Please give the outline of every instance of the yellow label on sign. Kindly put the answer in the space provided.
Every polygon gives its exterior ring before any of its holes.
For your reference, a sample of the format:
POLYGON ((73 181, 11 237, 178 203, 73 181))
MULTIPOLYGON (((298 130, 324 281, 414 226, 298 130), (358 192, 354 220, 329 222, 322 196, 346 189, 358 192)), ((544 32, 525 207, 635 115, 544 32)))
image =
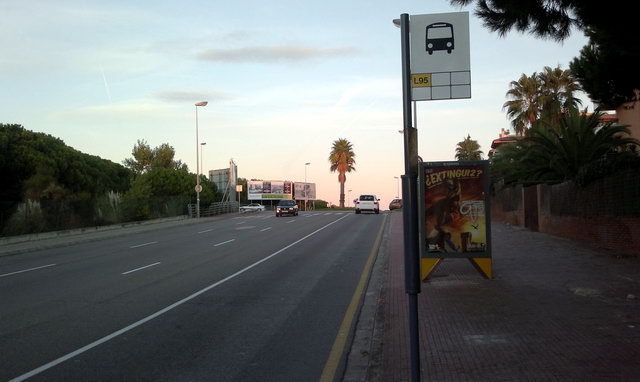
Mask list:
POLYGON ((432 86, 431 79, 431 73, 426 73, 422 74, 412 74, 412 83, 411 87, 413 88, 422 87, 430 87, 432 86))

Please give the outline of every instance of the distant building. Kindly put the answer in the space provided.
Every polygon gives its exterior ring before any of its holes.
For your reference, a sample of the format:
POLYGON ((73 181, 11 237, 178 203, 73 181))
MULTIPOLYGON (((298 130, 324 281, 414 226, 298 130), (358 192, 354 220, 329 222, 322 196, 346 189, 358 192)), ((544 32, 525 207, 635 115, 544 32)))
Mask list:
POLYGON ((209 180, 215 184, 219 192, 223 194, 223 201, 236 201, 237 199, 236 188, 238 175, 237 166, 232 159, 230 159, 229 168, 218 169, 209 171, 209 180))
POLYGON ((488 157, 491 158, 495 153, 498 148, 499 147, 505 144, 514 142, 524 137, 520 136, 510 135, 509 130, 502 129, 499 138, 492 140, 491 148, 488 153, 488 157))

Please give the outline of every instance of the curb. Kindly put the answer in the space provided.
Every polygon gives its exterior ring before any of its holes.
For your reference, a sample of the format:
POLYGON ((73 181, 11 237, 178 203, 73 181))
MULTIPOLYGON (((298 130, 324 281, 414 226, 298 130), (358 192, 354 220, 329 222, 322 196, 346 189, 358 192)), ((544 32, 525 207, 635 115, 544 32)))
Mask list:
POLYGON ((384 299, 385 291, 384 287, 387 283, 389 255, 388 246, 391 219, 388 219, 385 227, 383 236, 369 280, 362 305, 354 329, 352 344, 347 356, 346 364, 342 382, 359 382, 366 381, 375 382, 380 381, 382 366, 382 354, 384 323, 384 311, 383 306, 380 302, 384 299))

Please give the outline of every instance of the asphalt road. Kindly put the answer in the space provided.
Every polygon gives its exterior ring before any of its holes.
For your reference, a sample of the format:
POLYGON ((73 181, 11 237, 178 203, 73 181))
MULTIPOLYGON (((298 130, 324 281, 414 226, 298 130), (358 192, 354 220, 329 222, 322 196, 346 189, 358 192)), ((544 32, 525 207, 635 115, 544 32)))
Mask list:
POLYGON ((0 258, 0 380, 69 381, 184 381, 317 381, 327 365, 328 357, 382 225, 385 215, 343 213, 301 212, 299 216, 274 218, 272 211, 189 225, 183 225, 93 242, 0 258))

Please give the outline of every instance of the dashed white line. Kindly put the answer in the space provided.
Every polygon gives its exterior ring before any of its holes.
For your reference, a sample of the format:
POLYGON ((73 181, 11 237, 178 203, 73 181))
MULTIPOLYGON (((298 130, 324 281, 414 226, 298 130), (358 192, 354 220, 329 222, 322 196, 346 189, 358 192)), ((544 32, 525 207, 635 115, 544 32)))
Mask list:
POLYGON ((138 245, 131 246, 128 248, 132 249, 141 247, 150 245, 158 243, 157 241, 152 241, 154 242, 150 242, 138 245))
POLYGON ((229 243, 235 241, 235 239, 230 239, 232 240, 228 240, 220 243, 215 244, 214 247, 215 247, 229 243))
POLYGON ((143 324, 174 309, 179 306, 232 279, 267 261, 299 243, 332 225, 347 217, 346 215, 329 223, 281 249, 235 273, 228 276, 166 307, 146 317, 80 348, 63 356, 34 369, 11 380, 13 382, 23 381, 27 379, 90 350, 143 324))
POLYGON ((213 229, 207 229, 209 230, 204 230, 197 233, 200 234, 208 232, 213 231, 213 229))
POLYGON ((51 264, 47 265, 36 267, 18 271, 13 272, 5 274, 0 275, 0 278, 3 277, 9 276, 22 273, 31 271, 45 268, 57 265, 55 264, 51 264))
POLYGON ((268 228, 261 229, 260 232, 263 232, 271 229, 273 227, 266 227, 268 228))
POLYGON ((130 274, 131 273, 147 268, 160 264, 160 262, 158 262, 145 266, 141 267, 125 272, 122 273, 122 275, 130 274))
POLYGON ((246 223, 245 221, 241 222, 236 223, 236 225, 238 225, 246 223))
POLYGON ((291 223, 297 221, 295 219, 293 220, 288 221, 285 223, 291 223))

